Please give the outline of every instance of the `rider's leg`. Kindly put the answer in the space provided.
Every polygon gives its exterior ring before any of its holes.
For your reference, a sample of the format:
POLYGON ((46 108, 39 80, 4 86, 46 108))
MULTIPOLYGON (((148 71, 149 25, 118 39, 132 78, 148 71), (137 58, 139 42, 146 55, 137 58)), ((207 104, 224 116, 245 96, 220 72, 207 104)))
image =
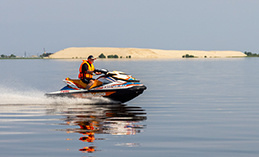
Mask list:
POLYGON ((86 88, 88 91, 90 87, 94 84, 94 80, 89 80, 89 82, 86 87, 86 88))

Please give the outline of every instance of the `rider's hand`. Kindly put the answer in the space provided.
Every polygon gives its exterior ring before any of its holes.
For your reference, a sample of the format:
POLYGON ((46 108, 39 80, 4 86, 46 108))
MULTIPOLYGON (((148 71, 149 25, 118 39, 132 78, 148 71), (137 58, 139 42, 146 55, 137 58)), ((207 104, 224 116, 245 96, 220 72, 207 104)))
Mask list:
POLYGON ((95 74, 99 75, 103 73, 100 72, 95 72, 95 74))

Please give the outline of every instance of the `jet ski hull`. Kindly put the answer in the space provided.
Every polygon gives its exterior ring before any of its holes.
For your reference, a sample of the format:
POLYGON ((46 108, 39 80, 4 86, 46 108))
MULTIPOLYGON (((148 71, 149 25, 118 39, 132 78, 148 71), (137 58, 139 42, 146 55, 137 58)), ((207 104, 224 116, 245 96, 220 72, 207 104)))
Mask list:
POLYGON ((67 78, 63 81, 68 85, 64 87, 59 91, 55 92, 47 93, 46 96, 55 97, 61 97, 80 98, 84 98, 88 99, 90 98, 101 97, 108 98, 115 101, 123 103, 128 101, 134 98, 143 93, 143 92, 146 88, 146 86, 141 83, 139 83, 141 82, 130 75, 129 75, 119 71, 107 72, 107 70, 101 70, 104 75, 102 75, 96 79, 95 79, 93 84, 88 90, 84 89, 86 88, 86 84, 84 83, 79 79, 73 79, 67 78))
POLYGON ((47 93, 46 96, 51 97, 61 97, 78 98, 89 99, 93 98, 100 97, 108 98, 114 101, 117 101, 123 103, 133 99, 139 95, 143 93, 143 92, 146 88, 147 87, 143 85, 141 86, 133 86, 129 88, 123 89, 116 89, 98 90, 62 90, 57 92, 47 93))

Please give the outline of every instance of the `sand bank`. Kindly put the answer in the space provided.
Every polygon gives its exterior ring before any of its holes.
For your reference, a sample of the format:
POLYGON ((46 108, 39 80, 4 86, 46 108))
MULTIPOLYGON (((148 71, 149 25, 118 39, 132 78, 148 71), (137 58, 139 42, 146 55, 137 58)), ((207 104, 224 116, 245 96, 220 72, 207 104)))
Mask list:
POLYGON ((96 57, 103 53, 106 57, 109 55, 118 55, 120 59, 121 58, 149 59, 156 58, 160 59, 181 58, 185 55, 187 54, 192 55, 198 58, 224 58, 239 57, 243 57, 247 56, 243 53, 239 51, 209 51, 187 50, 169 50, 151 49, 129 48, 120 48, 98 47, 70 47, 72 48, 67 48, 57 52, 49 56, 49 58, 61 58, 72 59, 87 58, 90 54, 95 56, 96 57))

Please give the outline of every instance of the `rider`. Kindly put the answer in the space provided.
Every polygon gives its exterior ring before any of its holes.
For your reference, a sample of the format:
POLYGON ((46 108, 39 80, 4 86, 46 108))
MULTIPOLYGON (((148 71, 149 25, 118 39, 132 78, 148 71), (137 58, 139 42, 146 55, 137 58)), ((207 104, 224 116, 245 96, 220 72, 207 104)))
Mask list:
POLYGON ((88 90, 94 83, 93 75, 94 73, 98 75, 102 73, 98 72, 96 72, 93 64, 95 59, 97 59, 92 56, 93 55, 89 55, 87 59, 88 60, 83 60, 83 61, 80 66, 79 71, 78 79, 79 77, 82 81, 83 82, 87 84, 86 89, 88 90))

